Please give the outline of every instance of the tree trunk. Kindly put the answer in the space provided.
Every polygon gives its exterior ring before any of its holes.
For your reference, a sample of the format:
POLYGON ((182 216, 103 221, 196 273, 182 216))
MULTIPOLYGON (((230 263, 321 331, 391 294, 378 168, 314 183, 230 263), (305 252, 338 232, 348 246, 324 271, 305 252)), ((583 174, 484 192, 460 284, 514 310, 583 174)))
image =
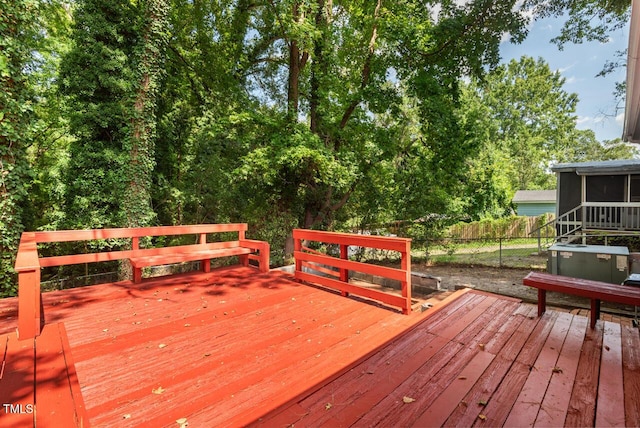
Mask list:
MULTIPOLYGON (((129 150, 129 164, 126 171, 127 179, 127 187, 123 203, 126 216, 127 227, 149 226, 154 216, 151 200, 152 175, 155 164, 155 152, 154 145, 156 122, 156 111, 158 87, 162 73, 161 68, 166 47, 166 41, 164 33, 167 23, 169 6, 166 0, 147 0, 145 4, 145 27, 142 36, 142 44, 137 66, 139 77, 130 119, 129 150)), ((122 278, 131 276, 133 270, 127 261, 120 264, 119 274, 122 278)))
MULTIPOLYGON (((300 67, 300 51, 298 43, 295 39, 289 40, 289 69, 288 82, 287 105, 287 115, 290 121, 294 122, 297 120, 299 104, 299 89, 300 67)), ((297 2, 294 1, 292 15, 295 22, 299 21, 299 6, 297 2)))

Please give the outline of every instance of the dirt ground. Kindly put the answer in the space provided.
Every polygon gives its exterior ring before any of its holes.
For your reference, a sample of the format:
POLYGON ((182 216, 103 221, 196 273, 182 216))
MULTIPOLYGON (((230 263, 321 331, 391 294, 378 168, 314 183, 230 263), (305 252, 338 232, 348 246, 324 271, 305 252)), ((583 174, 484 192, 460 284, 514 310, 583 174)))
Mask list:
MULTIPOLYGON (((424 264, 412 265, 412 271, 424 273, 441 278, 441 290, 452 291, 465 287, 518 298, 526 302, 537 303, 537 290, 523 285, 522 280, 530 270, 476 266, 442 265, 429 266, 424 264)), ((555 293, 547 293, 547 304, 552 306, 569 309, 577 308, 588 309, 590 305, 590 300, 567 295, 555 293)), ((630 317, 634 317, 634 308, 602 302, 602 311, 630 317)))
POLYGON ((423 264, 411 266, 413 271, 424 273, 441 278, 441 289, 451 291, 466 287, 473 288, 505 295, 511 295, 519 298, 524 292, 527 296, 531 292, 530 297, 535 299, 537 295, 536 290, 531 289, 522 285, 522 279, 530 270, 503 268, 497 268, 481 266, 443 265, 430 266, 423 264))

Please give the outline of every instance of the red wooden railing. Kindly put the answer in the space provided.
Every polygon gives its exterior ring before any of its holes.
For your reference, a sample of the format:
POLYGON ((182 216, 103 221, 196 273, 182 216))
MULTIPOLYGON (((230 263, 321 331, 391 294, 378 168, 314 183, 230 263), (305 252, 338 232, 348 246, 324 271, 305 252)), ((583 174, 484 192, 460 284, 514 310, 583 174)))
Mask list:
POLYGON ((340 291, 345 296, 350 293, 379 301, 392 306, 400 307, 405 315, 411 312, 411 259, 410 255, 411 239, 405 238, 386 237, 296 229, 293 232, 294 243, 295 277, 300 280, 317 284, 340 291), (401 265, 399 269, 354 261, 347 259, 350 246, 396 251, 401 254, 401 265), (401 285, 402 296, 398 296, 349 283, 349 270, 383 277, 399 281, 401 285), (306 241, 312 241, 330 244, 336 244, 340 246, 340 259, 314 250, 305 245, 306 241), (303 267, 313 270, 328 276, 317 275, 307 271, 303 271, 303 267))
MULTIPOLYGON (((196 250, 204 249, 211 250, 211 257, 225 256, 224 249, 231 247, 246 247, 260 250, 260 255, 244 254, 239 256, 242 265, 248 265, 250 260, 257 261, 261 271, 266 272, 269 268, 269 244, 265 242, 245 239, 245 233, 248 228, 247 223, 214 224, 103 229, 87 230, 72 230, 37 232, 23 232, 16 259, 15 269, 18 274, 18 332, 21 339, 32 338, 39 335, 43 323, 41 309, 40 268, 74 264, 91 263, 154 256, 167 256, 179 252, 184 253, 191 249, 196 250), (47 257, 39 257, 37 244, 46 243, 100 240, 122 238, 131 239, 131 249, 80 254, 75 254, 47 257), (146 236, 193 235, 199 236, 199 243, 185 246, 145 249, 139 248, 139 239, 146 236), (239 240, 213 243, 207 243, 207 234, 237 232, 239 240)), ((209 271, 209 263, 203 263, 203 271, 209 271)), ((209 256, 197 257, 208 262, 209 256)))

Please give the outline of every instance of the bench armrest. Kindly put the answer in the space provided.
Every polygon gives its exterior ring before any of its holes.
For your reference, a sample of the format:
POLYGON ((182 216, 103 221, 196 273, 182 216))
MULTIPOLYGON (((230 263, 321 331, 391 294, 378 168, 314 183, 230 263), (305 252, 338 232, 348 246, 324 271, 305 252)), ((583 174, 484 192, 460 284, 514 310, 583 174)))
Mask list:
POLYGON ((241 247, 249 248, 255 250, 263 251, 268 252, 270 248, 269 243, 265 241, 254 240, 250 239, 241 239, 239 242, 241 247))
POLYGON ((248 259, 250 258, 257 261, 259 265, 259 270, 262 272, 268 272, 269 270, 270 264, 269 260, 270 256, 270 246, 268 242, 264 241, 255 240, 247 239, 240 239, 239 243, 241 247, 248 248, 252 250, 259 250, 259 256, 251 255, 247 256, 241 263, 246 266, 248 263, 248 259))

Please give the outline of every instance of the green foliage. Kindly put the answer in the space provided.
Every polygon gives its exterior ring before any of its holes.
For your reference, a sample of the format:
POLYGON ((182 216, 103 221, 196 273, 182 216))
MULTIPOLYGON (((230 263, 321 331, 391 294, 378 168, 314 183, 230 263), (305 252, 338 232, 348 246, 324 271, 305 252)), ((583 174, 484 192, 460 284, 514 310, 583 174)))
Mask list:
POLYGON ((60 91, 67 99, 70 132, 76 137, 69 147, 70 157, 65 179, 67 184, 65 193, 66 217, 65 226, 69 228, 95 228, 125 225, 125 215, 120 205, 127 185, 124 169, 128 161, 128 154, 122 145, 127 139, 128 120, 131 105, 126 102, 133 99, 135 73, 129 59, 134 57, 139 39, 140 13, 128 0, 123 0, 105 3, 93 0, 85 0, 78 3, 74 12, 75 23, 72 35, 72 47, 63 59, 60 74, 60 91))
POLYGON ((35 95, 31 87, 32 77, 28 70, 35 64, 34 51, 38 45, 40 37, 38 33, 38 3, 26 0, 4 1, 0 1, 0 296, 11 295, 17 292, 13 267, 21 233, 24 227, 24 207, 29 197, 29 185, 32 174, 27 158, 27 149, 33 139, 34 129, 32 120, 35 95))
POLYGON ((563 0, 526 0, 522 6, 526 9, 531 9, 537 17, 541 17, 569 15, 559 35, 553 38, 552 42, 556 43, 561 50, 566 43, 581 43, 585 41, 598 41, 602 43, 606 43, 612 32, 623 27, 630 19, 631 2, 627 0, 577 0, 568 2, 563 0))
POLYGON ((166 30, 168 22, 168 3, 164 0, 148 0, 142 3, 144 7, 140 43, 135 49, 136 54, 133 58, 134 79, 134 95, 131 100, 132 105, 128 106, 129 122, 127 138, 123 141, 123 148, 127 153, 129 158, 123 169, 123 174, 126 180, 126 187, 123 194, 122 207, 126 217, 126 226, 131 227, 147 226, 152 224, 155 217, 151 202, 152 176, 155 164, 156 113, 160 81, 163 76, 162 70, 168 37, 166 30))
MULTIPOLYGON (((553 180, 546 170, 549 162, 637 157, 637 152, 618 141, 597 143, 592 133, 575 130, 575 95, 564 92, 562 79, 541 60, 525 58, 497 68, 500 44, 507 33, 515 43, 526 37, 529 10, 534 18, 569 11, 574 32, 564 32, 558 42, 602 37, 628 13, 628 2, 531 0, 523 6, 515 0, 454 2, 309 0, 115 1, 80 0, 72 3, 0 0, 0 162, 1 287, 13 288, 11 265, 21 230, 248 221, 252 236, 272 242, 273 260, 284 261, 292 227, 365 229, 373 225, 396 224, 399 232, 429 237, 461 219, 476 220, 507 215, 515 189, 548 187, 553 180), (593 15, 614 18, 599 29, 583 18, 593 15)), ((124 245, 117 241, 98 243, 99 248, 124 245)))
POLYGON ((577 134, 575 127, 576 119, 574 112, 578 100, 576 94, 570 94, 563 89, 564 80, 558 72, 552 72, 542 59, 535 60, 526 56, 517 61, 513 59, 508 65, 499 67, 493 72, 487 75, 483 83, 471 85, 469 96, 479 95, 481 104, 488 110, 489 116, 486 120, 490 133, 485 135, 485 150, 495 153, 489 156, 503 157, 499 164, 501 169, 508 179, 511 193, 519 189, 536 189, 553 188, 556 179, 547 170, 549 164, 562 158, 575 139, 577 134))

